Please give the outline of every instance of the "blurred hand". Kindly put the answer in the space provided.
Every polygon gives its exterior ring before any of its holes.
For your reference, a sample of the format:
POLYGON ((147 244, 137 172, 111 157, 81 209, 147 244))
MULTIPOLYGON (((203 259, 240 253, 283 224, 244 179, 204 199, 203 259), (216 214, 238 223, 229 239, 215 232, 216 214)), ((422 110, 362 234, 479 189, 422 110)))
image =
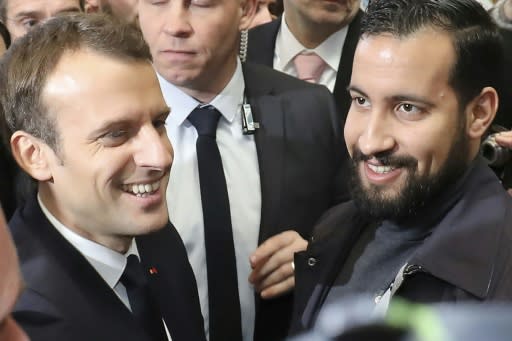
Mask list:
POLYGON ((512 149, 512 131, 507 131, 503 132, 497 133, 495 137, 496 141, 500 146, 512 149))
MULTIPOLYGON (((512 149, 512 131, 504 131, 506 132, 501 132, 495 136, 495 139, 498 144, 502 147, 512 149)), ((512 197, 512 189, 508 189, 507 191, 512 197)))
POLYGON ((295 253, 306 249, 308 243, 295 231, 290 230, 281 233, 270 238, 260 245, 250 257, 250 263, 253 270, 250 275, 248 281, 254 285, 256 291, 260 293, 261 297, 265 299, 277 297, 290 291, 295 287, 293 259, 295 253))

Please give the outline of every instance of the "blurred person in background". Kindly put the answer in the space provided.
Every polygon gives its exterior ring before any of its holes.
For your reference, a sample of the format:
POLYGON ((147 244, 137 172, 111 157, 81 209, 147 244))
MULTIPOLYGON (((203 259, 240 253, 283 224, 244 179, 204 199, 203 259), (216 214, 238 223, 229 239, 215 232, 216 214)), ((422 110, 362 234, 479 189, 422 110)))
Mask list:
POLYGON ((83 8, 83 0, 0 0, 0 20, 4 22, 10 34, 12 41, 14 41, 28 32, 33 27, 57 15, 65 13, 80 12, 83 8))
POLYGON ((16 321, 12 318, 11 313, 15 305, 16 301, 23 291, 23 281, 19 267, 17 254, 11 237, 8 231, 6 222, 0 205, 0 297, 0 341, 28 341, 29 339, 19 326, 16 321))
POLYGON ((254 28, 249 31, 247 53, 247 61, 265 65, 306 81, 324 85, 333 93, 337 105, 340 119, 344 120, 349 109, 351 100, 346 89, 350 81, 354 52, 359 36, 360 22, 364 12, 360 9, 360 0, 337 0, 333 1, 305 0, 283 0, 284 12, 280 18, 271 22, 254 28))
POLYGON ((137 8, 138 0, 85 0, 85 11, 89 13, 90 12, 104 12, 126 21, 131 22, 136 22, 138 17, 137 8))
POLYGON ((269 22, 275 19, 275 16, 271 13, 270 8, 271 4, 275 3, 275 0, 258 0, 258 2, 255 16, 254 17, 249 28, 250 28, 264 24, 269 22))

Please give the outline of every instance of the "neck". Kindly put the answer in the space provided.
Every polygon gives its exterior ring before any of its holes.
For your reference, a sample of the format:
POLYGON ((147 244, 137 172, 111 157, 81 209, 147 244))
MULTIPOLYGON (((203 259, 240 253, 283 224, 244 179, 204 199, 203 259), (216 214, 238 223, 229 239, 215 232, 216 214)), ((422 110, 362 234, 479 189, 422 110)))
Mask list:
POLYGON ((300 14, 292 11, 287 12, 285 11, 285 21, 290 31, 299 42, 307 49, 313 49, 317 47, 330 37, 333 34, 348 25, 356 15, 359 8, 355 7, 353 11, 347 16, 343 22, 335 24, 318 23, 300 18, 299 19, 300 14))
POLYGON ((222 68, 211 73, 204 73, 190 82, 182 84, 175 84, 177 87, 188 95, 203 103, 209 103, 219 94, 220 94, 231 80, 237 68, 237 55, 235 54, 231 60, 225 63, 222 68))

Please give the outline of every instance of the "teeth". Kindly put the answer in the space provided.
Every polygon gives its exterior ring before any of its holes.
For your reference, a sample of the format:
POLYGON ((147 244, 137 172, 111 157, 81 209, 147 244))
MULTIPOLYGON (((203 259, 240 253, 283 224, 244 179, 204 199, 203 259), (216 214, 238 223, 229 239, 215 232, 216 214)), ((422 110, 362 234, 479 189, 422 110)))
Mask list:
POLYGON ((127 185, 123 185, 122 188, 125 192, 129 192, 134 194, 138 197, 145 197, 150 193, 154 192, 158 190, 160 186, 160 181, 156 181, 156 182, 149 184, 139 184, 127 185))
POLYGON ((395 168, 391 166, 378 166, 370 164, 368 164, 368 166, 372 171, 376 173, 383 174, 388 173, 394 170, 395 168))

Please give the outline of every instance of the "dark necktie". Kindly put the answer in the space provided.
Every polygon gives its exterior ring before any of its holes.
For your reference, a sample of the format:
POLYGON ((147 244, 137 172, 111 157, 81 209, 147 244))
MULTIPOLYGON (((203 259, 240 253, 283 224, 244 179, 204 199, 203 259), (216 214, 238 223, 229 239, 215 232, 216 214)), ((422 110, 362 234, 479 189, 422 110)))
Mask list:
POLYGON ((159 310, 152 300, 145 274, 137 256, 132 254, 127 259, 127 264, 120 280, 125 287, 127 292, 132 312, 135 318, 140 324, 151 338, 151 340, 158 341, 168 340, 164 328, 159 310))
POLYGON ((209 331, 210 341, 242 341, 240 303, 238 289, 236 262, 230 213, 229 200, 224 172, 221 158, 216 141, 216 131, 218 122, 221 115, 213 106, 202 106, 193 110, 188 119, 197 130, 198 136, 196 144, 204 225, 205 242, 207 266, 209 312, 209 331))

